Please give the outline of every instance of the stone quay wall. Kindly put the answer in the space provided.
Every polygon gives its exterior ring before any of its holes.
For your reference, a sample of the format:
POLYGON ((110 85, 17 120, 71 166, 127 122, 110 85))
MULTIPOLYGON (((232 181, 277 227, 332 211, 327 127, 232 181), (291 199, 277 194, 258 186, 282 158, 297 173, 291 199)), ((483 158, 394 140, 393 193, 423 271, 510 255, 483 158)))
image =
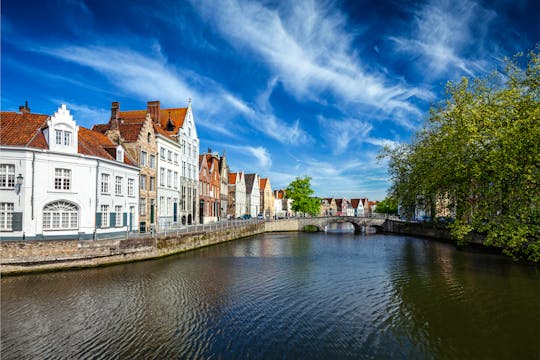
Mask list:
POLYGON ((257 222, 240 226, 204 231, 189 232, 177 234, 171 233, 167 235, 159 234, 153 237, 122 238, 116 239, 87 240, 5 241, 0 242, 1 249, 0 262, 0 271, 2 275, 13 275, 25 273, 62 270, 101 266, 134 261, 163 257, 186 251, 258 234, 265 232, 265 222, 257 222))

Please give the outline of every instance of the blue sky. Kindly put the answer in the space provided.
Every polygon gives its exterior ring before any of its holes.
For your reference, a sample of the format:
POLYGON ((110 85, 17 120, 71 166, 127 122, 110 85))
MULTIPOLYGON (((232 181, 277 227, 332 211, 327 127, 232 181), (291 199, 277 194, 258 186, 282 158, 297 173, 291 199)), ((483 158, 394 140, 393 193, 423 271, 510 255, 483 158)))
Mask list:
POLYGON ((417 2, 403 1, 248 1, 240 0, 146 1, 86 1, 76 0, 22 1, 6 0, 1 3, 2 58, 1 69, 1 111, 14 111, 27 99, 33 113, 52 114, 61 103, 66 103, 79 124, 87 127, 109 120, 111 101, 119 101, 123 110, 144 109, 148 100, 160 100, 163 107, 185 107, 191 97, 202 149, 226 150, 231 170, 253 172, 269 177, 274 188, 285 186, 297 176, 310 175, 317 196, 366 197, 381 201, 389 185, 385 162, 375 159, 382 145, 408 141, 425 120, 429 107, 444 96, 444 83, 465 76, 480 76, 501 67, 501 58, 533 48, 540 39, 539 3, 518 0, 508 1, 437 0, 417 2))

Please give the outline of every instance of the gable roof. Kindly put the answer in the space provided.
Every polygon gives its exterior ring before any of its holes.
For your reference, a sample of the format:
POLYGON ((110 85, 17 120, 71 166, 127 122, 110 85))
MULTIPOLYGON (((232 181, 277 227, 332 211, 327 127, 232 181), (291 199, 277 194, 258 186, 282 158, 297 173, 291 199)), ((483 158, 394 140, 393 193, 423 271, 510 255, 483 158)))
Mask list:
MULTIPOLYGON (((159 114, 159 124, 161 127, 161 134, 169 136, 177 134, 179 129, 183 126, 186 116, 188 108, 172 108, 168 109, 160 109, 159 114)), ((146 119, 147 110, 133 110, 129 111, 119 111, 118 117, 126 123, 131 123, 143 121, 146 119)))
POLYGON ((268 181, 268 178, 260 178, 259 183, 259 188, 261 189, 265 189, 266 185, 268 181))
MULTIPOLYGON (((49 149, 43 130, 47 127, 47 123, 48 115, 26 113, 4 112, 0 112, 0 145, 21 146, 40 149, 49 149)), ((107 137, 100 132, 95 131, 79 126, 78 135, 78 153, 93 156, 104 158, 110 160, 116 160, 116 145, 107 137)), ((131 165, 135 164, 124 151, 124 163, 131 165)))
POLYGON ((246 193, 252 193, 255 180, 257 174, 245 174, 246 189, 246 193))
POLYGON ((359 206, 360 203, 361 205, 361 200, 359 199, 351 199, 350 202, 353 208, 358 208, 359 206))
POLYGON ((26 113, 6 112, 0 112, 0 145, 23 146, 44 149, 48 149, 48 144, 41 130, 47 127, 47 123, 48 115, 26 113))

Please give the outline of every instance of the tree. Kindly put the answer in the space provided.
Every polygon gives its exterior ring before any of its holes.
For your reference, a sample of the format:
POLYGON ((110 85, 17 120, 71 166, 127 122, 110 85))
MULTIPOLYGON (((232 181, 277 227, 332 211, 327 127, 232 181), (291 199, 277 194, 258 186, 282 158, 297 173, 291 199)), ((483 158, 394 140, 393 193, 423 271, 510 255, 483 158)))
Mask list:
POLYGON ((288 185, 285 191, 285 197, 293 200, 292 206, 292 210, 296 212, 305 213, 316 217, 320 212, 320 199, 311 196, 314 192, 312 189, 310 184, 311 178, 307 176, 303 178, 298 177, 288 185))
POLYGON ((377 203, 374 211, 377 213, 393 214, 396 215, 398 214, 398 200, 391 196, 388 196, 383 200, 377 203))
POLYGON ((451 233, 461 245, 473 231, 486 235, 486 244, 502 247, 506 253, 515 257, 523 255, 533 261, 540 261, 540 140, 540 45, 528 55, 526 66, 520 66, 524 58, 520 53, 512 60, 506 60, 504 69, 485 78, 462 79, 458 84, 448 82, 446 100, 430 110, 428 122, 411 143, 391 149, 385 149, 384 155, 389 157, 389 169, 393 183, 391 193, 399 202, 403 213, 411 218, 419 204, 433 214, 441 210, 441 199, 445 199, 444 204, 456 220, 450 225, 451 233))

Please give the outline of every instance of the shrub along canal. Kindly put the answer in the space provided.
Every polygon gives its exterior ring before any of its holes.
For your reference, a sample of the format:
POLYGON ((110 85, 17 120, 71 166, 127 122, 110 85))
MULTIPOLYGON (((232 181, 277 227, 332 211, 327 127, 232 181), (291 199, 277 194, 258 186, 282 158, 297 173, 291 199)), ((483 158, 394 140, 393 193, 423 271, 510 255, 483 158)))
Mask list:
POLYGON ((504 256, 457 249, 450 244, 406 236, 309 233, 267 233, 161 259, 97 269, 9 277, 1 279, 1 313, 2 359, 65 358, 315 358, 323 359, 336 358, 532 358, 538 356, 538 334, 540 330, 540 267, 516 263, 504 256))

